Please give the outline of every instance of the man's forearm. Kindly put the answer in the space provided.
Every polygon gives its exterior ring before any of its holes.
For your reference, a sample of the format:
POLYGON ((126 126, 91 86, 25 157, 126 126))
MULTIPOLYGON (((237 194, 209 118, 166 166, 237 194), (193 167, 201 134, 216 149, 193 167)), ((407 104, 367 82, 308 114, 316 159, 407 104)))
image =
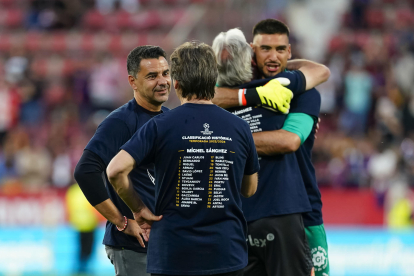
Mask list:
POLYGON ((111 183, 122 200, 123 200, 133 213, 137 213, 141 211, 145 206, 138 194, 136 192, 129 180, 128 174, 124 173, 120 173, 114 176, 108 176, 111 183))
POLYGON ((234 88, 236 89, 224 87, 216 87, 215 90, 215 95, 213 99, 212 100, 213 103, 225 109, 239 106, 238 91, 240 89, 234 88))
POLYGON ((289 60, 287 64, 287 70, 300 70, 304 74, 306 81, 306 91, 322 83, 327 81, 330 75, 330 71, 329 68, 322 64, 307 60, 303 59, 298 59, 294 60, 289 60))
POLYGON ((274 155, 291 153, 296 151, 300 146, 301 141, 298 135, 281 129, 282 130, 266 131, 254 133, 253 132, 253 136, 258 156, 269 156, 274 155))
POLYGON ((128 175, 133 169, 135 165, 135 161, 129 153, 122 149, 110 162, 107 168, 107 175, 110 182, 120 197, 127 205, 133 213, 141 211, 145 206, 133 187, 133 186, 129 179, 128 175))
POLYGON ((124 220, 123 216, 114 204, 111 199, 108 199, 94 206, 95 209, 107 219, 107 220, 121 228, 124 224, 124 220))

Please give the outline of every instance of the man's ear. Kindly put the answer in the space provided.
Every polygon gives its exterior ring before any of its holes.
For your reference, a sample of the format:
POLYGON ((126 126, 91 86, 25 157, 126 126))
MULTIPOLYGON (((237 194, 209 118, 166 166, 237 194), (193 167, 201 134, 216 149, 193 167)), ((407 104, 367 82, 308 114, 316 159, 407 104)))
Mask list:
POLYGON ((175 90, 179 89, 179 82, 177 80, 173 80, 173 85, 175 90))
POLYGON ((133 90, 136 91, 137 89, 137 85, 135 83, 135 78, 133 76, 129 75, 128 76, 128 81, 133 90))
POLYGON ((291 49, 291 44, 289 44, 288 49, 289 54, 289 58, 287 59, 291 59, 292 58, 291 49))

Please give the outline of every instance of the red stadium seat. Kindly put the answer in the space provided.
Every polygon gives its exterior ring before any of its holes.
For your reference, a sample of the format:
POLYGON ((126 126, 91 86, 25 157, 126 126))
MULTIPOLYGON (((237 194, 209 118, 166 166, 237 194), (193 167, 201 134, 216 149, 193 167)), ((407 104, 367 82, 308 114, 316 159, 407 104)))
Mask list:
POLYGON ((355 44, 362 48, 364 48, 367 44, 369 42, 370 36, 368 33, 364 32, 357 32, 353 34, 355 35, 354 36, 353 40, 355 44))
POLYGON ((14 5, 12 4, 15 4, 16 1, 14 0, 0 0, 0 8, 10 7, 14 5))
POLYGON ((72 60, 68 59, 65 59, 62 68, 62 74, 65 76, 69 76, 73 74, 75 68, 75 64, 72 60))
POLYGON ((0 34, 0 51, 4 52, 7 51, 11 48, 11 42, 10 35, 8 34, 0 34))
POLYGON ((121 38, 121 42, 122 50, 126 52, 128 52, 135 48, 136 47, 143 44, 140 44, 140 40, 138 35, 134 33, 124 33, 121 38))
POLYGON ((30 32, 26 34, 25 39, 25 47, 28 51, 33 52, 35 52, 39 50, 41 45, 42 37, 43 35, 37 32, 30 32))
POLYGON ((95 10, 91 10, 84 15, 84 22, 83 22, 85 27, 95 29, 100 29, 104 28, 106 24, 105 19, 105 18, 99 11, 95 10))
POLYGON ((65 51, 67 47, 66 40, 66 33, 53 33, 51 39, 51 47, 52 51, 57 52, 61 52, 65 51))
POLYGON ((143 6, 145 6, 156 1, 152 0, 140 0, 140 4, 143 6))
POLYGON ((152 11, 147 11, 139 13, 133 16, 132 19, 133 25, 135 29, 148 29, 157 27, 161 25, 161 21, 159 13, 155 10, 150 10, 152 11))
POLYGON ((8 9, 10 10, 6 10, 5 16, 4 23, 5 26, 11 28, 19 27, 23 27, 23 22, 24 18, 23 11, 19 9, 8 9))
POLYGON ((31 71, 37 75, 41 77, 45 77, 47 73, 48 69, 47 63, 46 59, 36 58, 32 61, 31 66, 31 71))
POLYGON ((366 22, 367 22, 369 27, 372 28, 382 28, 384 24, 385 20, 385 18, 383 10, 379 9, 369 9, 366 14, 366 22))
POLYGON ((338 35, 333 37, 332 37, 329 44, 329 51, 332 52, 338 51, 344 47, 345 46, 345 42, 342 36, 338 35))
POLYGON ((100 51, 100 52, 109 50, 108 49, 108 46, 111 40, 111 35, 110 35, 106 32, 103 32, 95 34, 93 39, 94 41, 94 50, 100 51))
POLYGON ((122 44, 121 35, 115 34, 117 35, 112 35, 112 36, 108 45, 108 49, 107 50, 114 53, 119 52, 122 50, 122 44))
POLYGON ((95 47, 94 42, 94 35, 92 34, 87 33, 83 33, 81 37, 81 45, 80 43, 81 50, 86 51, 90 51, 94 50, 95 47))
POLYGON ((394 35, 387 33, 389 34, 384 34, 384 39, 383 39, 385 47, 390 51, 396 50, 395 49, 397 45, 397 39, 394 35))
POLYGON ((396 17, 397 23, 401 26, 409 26, 413 24, 414 24, 414 11, 413 11, 409 9, 398 9, 396 13, 396 17))
POLYGON ((63 76, 65 61, 64 59, 59 56, 53 55, 47 59, 47 75, 50 76, 63 76))
POLYGON ((76 51, 81 49, 82 39, 82 34, 78 32, 69 32, 71 33, 67 33, 65 37, 66 43, 66 49, 70 51, 76 51))
POLYGON ((163 3, 166 4, 170 5, 187 4, 191 1, 189 0, 163 0, 163 3))
POLYGON ((166 26, 172 26, 178 22, 183 16, 185 12, 185 10, 183 9, 175 9, 173 10, 167 10, 163 12, 162 11, 162 16, 160 16, 160 19, 161 25, 166 26))
POLYGON ((122 11, 117 12, 114 16, 115 25, 120 29, 124 29, 131 28, 134 26, 133 22, 132 22, 130 13, 127 12, 122 10, 122 11))

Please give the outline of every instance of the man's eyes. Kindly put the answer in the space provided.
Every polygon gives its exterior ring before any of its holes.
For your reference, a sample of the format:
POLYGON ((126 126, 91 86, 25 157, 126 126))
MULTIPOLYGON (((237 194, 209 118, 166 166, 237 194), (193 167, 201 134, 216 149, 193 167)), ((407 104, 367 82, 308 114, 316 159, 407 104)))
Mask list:
MULTIPOLYGON (((286 48, 276 48, 276 51, 282 53, 286 51, 286 48)), ((273 48, 269 47, 261 47, 261 50, 264 51, 269 51, 273 48)))

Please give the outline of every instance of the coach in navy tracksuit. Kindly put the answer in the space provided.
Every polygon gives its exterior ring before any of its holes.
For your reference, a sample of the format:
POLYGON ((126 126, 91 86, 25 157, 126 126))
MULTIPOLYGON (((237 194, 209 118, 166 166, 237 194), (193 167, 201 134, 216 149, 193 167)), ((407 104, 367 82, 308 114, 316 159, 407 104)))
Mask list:
MULTIPOLYGON (((168 99, 171 83, 169 68, 164 50, 155 46, 140 46, 131 51, 127 58, 128 80, 134 92, 134 98, 124 105, 112 112, 99 126, 95 134, 87 145, 75 170, 75 178, 89 202, 107 219, 105 234, 103 242, 108 256, 115 268, 116 275, 140 276, 147 275, 146 270, 146 249, 138 241, 139 236, 138 227, 130 210, 115 192, 111 185, 107 185, 106 168, 111 160, 118 152, 120 147, 132 137, 134 133, 138 130, 151 118, 169 109, 161 106, 168 99)), ((135 190, 142 195, 142 199, 148 208, 154 212, 154 166, 150 164, 143 166, 137 167, 130 173, 130 178, 135 190)))

